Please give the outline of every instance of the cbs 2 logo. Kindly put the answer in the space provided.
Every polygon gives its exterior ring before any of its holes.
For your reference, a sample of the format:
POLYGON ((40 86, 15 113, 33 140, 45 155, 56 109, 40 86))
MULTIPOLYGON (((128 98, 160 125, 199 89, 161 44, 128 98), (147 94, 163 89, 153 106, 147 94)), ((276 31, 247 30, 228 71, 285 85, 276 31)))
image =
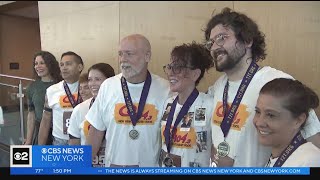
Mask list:
POLYGON ((23 153, 17 152, 14 154, 14 159, 17 160, 24 160, 24 161, 28 160, 28 156, 29 156, 27 152, 21 152, 23 153))

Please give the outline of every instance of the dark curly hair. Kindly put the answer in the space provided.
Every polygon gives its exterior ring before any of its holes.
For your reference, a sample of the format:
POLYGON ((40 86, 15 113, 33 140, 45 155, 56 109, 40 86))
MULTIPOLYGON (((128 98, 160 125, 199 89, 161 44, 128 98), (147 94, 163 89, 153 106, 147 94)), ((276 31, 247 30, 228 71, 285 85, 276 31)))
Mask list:
POLYGON ((319 98, 317 94, 311 89, 297 80, 291 79, 282 78, 278 78, 271 81, 264 85, 260 91, 260 94, 266 94, 281 98, 284 98, 283 108, 284 106, 295 118, 304 113, 305 113, 308 118, 309 111, 318 107, 319 105, 319 98))
POLYGON ((207 26, 205 30, 205 37, 206 41, 208 41, 210 37, 211 31, 216 25, 221 24, 226 27, 230 28, 234 31, 236 39, 244 43, 248 43, 252 41, 253 43, 251 48, 252 50, 252 59, 256 61, 257 62, 260 60, 264 60, 266 56, 266 49, 265 36, 259 29, 258 25, 250 18, 244 14, 236 12, 233 12, 230 8, 226 7, 218 14, 212 17, 207 24, 207 26))
MULTIPOLYGON (((54 55, 47 51, 39 51, 34 55, 33 62, 33 67, 36 67, 35 66, 35 61, 36 57, 40 56, 42 57, 44 61, 46 66, 47 66, 50 76, 51 76, 54 83, 60 82, 62 79, 61 73, 60 70, 59 63, 56 59, 54 55)), ((35 68, 33 68, 34 76, 35 79, 40 79, 40 78, 37 73, 36 74, 35 68)))
POLYGON ((214 66, 213 59, 208 50, 201 44, 199 44, 194 41, 191 43, 187 44, 183 44, 179 46, 174 47, 172 51, 171 52, 171 57, 176 61, 183 63, 183 65, 190 67, 194 70, 195 69, 200 69, 201 73, 195 84, 197 86, 204 75, 204 72, 208 70, 212 67, 214 66))

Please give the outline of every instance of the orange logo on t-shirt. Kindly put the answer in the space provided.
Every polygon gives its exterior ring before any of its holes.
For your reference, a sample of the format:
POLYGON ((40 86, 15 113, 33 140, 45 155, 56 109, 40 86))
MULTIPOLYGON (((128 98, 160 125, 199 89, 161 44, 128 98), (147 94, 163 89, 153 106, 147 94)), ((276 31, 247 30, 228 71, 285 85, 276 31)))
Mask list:
MULTIPOLYGON (((72 106, 69 100, 67 95, 62 95, 62 97, 61 95, 59 99, 60 107, 63 108, 72 108, 72 106)), ((78 94, 72 94, 73 97, 76 102, 78 98, 78 94)))
MULTIPOLYGON (((232 129, 240 131, 241 129, 244 125, 247 120, 249 113, 246 109, 247 109, 247 106, 240 104, 234 117, 233 124, 232 122, 231 129, 232 129)), ((218 102, 212 118, 212 122, 217 125, 220 126, 221 123, 224 117, 223 110, 223 104, 222 102, 218 102)), ((230 105, 232 104, 228 104, 228 108, 230 108, 230 105)))
MULTIPOLYGON (((193 147, 196 143, 196 135, 195 131, 193 127, 191 127, 189 131, 181 131, 182 128, 177 128, 176 134, 174 135, 173 140, 173 147, 180 148, 185 148, 189 149, 193 148, 193 147)), ((164 132, 165 126, 165 125, 161 127, 162 137, 162 142, 165 142, 164 132)))
POLYGON ((87 120, 84 120, 83 128, 84 134, 86 138, 88 137, 88 133, 91 125, 87 120))
MULTIPOLYGON (((145 124, 152 125, 156 122, 158 113, 158 111, 155 107, 155 105, 149 104, 145 104, 145 106, 141 117, 138 121, 137 124, 142 125, 147 125, 145 124)), ((125 103, 119 103, 115 105, 114 114, 116 123, 121 124, 132 124, 127 108, 125 103)), ((137 113, 138 106, 137 102, 136 104, 135 102, 134 107, 134 108, 137 113)))

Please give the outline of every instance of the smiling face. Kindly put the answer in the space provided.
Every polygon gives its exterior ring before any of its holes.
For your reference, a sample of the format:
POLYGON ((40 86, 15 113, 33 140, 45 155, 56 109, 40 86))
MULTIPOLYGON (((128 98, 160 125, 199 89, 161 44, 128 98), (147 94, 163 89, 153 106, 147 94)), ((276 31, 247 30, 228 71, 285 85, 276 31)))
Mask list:
POLYGON ((146 78, 144 76, 147 71, 147 66, 150 59, 151 52, 150 48, 146 39, 140 36, 132 35, 134 36, 129 36, 121 40, 118 51, 119 58, 121 71, 123 76, 125 77, 127 81, 134 83, 137 81, 142 81, 146 78))
POLYGON ((36 57, 34 63, 34 67, 36 72, 39 77, 42 77, 49 76, 49 71, 47 65, 46 65, 44 60, 41 55, 40 55, 36 57))
POLYGON ((235 35, 232 29, 224 26, 221 24, 216 25, 211 31, 210 38, 211 41, 214 41, 210 49, 210 52, 213 58, 215 65, 217 71, 222 72, 226 70, 229 70, 235 67, 242 59, 246 54, 246 47, 244 43, 242 43, 236 39, 235 35))
POLYGON ((89 83, 88 82, 89 86, 89 87, 94 97, 96 97, 98 93, 99 89, 101 85, 104 81, 106 79, 107 79, 104 75, 103 73, 96 69, 92 69, 91 71, 90 69, 89 75, 89 79, 88 77, 89 83))
POLYGON ((257 99, 256 111, 253 122, 257 130, 259 138, 260 143, 266 146, 270 146, 274 148, 281 149, 286 147, 294 136, 299 130, 302 123, 299 120, 299 118, 294 118, 291 112, 284 107, 285 102, 287 97, 277 97, 267 94, 260 94, 258 100, 257 99))
POLYGON ((170 64, 166 66, 170 66, 171 69, 166 68, 168 69, 166 71, 167 77, 170 83, 170 90, 173 92, 177 92, 180 94, 191 87, 195 87, 195 81, 193 77, 192 79, 192 74, 194 70, 192 70, 185 65, 180 61, 178 60, 173 60, 171 57, 170 64))
POLYGON ((84 101, 92 97, 92 94, 89 88, 88 83, 89 82, 83 82, 79 84, 79 91, 81 96, 83 100, 84 101))

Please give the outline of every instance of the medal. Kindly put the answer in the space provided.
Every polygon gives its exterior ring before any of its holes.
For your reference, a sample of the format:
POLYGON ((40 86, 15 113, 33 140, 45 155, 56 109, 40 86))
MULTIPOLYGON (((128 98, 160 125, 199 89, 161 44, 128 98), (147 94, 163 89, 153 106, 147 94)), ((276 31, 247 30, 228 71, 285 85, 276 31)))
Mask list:
POLYGON ((171 158, 167 155, 164 159, 163 164, 164 162, 165 167, 173 167, 173 159, 171 158))
POLYGON ((133 140, 137 139, 139 136, 139 132, 137 130, 133 129, 131 131, 130 129, 129 136, 132 140, 133 140))
MULTIPOLYGON (((151 84, 151 75, 148 70, 147 72, 147 75, 141 94, 138 107, 137 112, 135 112, 134 107, 130 94, 126 79, 122 76, 121 79, 121 85, 123 94, 128 112, 129 115, 134 129, 138 121, 142 116, 143 111, 146 103, 147 98, 151 84)), ((129 131, 129 136, 132 140, 136 140, 139 136, 139 132, 137 130, 133 129, 129 131)))
POLYGON ((221 142, 218 146, 217 150, 218 152, 218 156, 223 157, 225 157, 229 154, 230 148, 229 144, 225 141, 221 142))

